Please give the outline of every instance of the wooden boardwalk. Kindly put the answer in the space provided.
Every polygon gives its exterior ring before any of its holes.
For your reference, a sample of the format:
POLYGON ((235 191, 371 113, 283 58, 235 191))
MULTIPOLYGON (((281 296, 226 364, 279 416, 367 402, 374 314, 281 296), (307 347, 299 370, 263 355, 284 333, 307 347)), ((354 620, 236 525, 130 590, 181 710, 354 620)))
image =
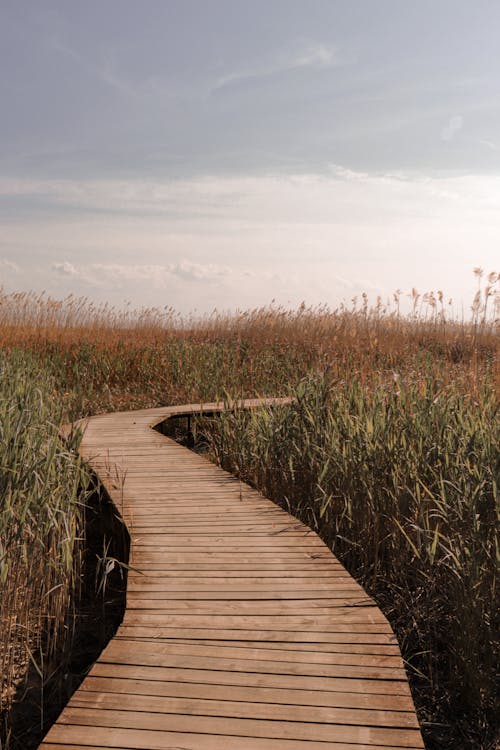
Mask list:
MULTIPOLYGON (((126 614, 123 623, 40 746, 44 750, 116 749, 167 750, 390 750, 424 748, 398 644, 385 617, 314 532, 255 491, 201 457, 150 428, 169 416, 201 411, 199 405, 103 415, 88 420, 80 452, 96 470, 126 522, 131 538, 131 565, 141 572, 129 572, 126 614)), ((213 412, 220 408, 212 403, 204 408, 213 412)))

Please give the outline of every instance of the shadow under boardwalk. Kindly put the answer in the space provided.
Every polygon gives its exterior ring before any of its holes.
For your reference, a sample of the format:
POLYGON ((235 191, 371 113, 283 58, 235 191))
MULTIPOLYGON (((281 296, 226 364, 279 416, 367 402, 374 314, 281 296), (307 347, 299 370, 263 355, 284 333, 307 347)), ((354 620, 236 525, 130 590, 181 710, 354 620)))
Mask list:
MULTIPOLYGON (((314 532, 239 480, 151 428, 168 417, 202 411, 197 405, 102 415, 88 420, 80 451, 99 476, 127 524, 131 539, 126 611, 123 623, 40 746, 44 750, 119 749, 168 750, 392 750, 424 748, 399 648, 387 619, 314 532)), ((210 403, 203 408, 214 412, 224 408, 210 403)), ((242 403, 249 408, 262 403, 254 400, 242 403)))

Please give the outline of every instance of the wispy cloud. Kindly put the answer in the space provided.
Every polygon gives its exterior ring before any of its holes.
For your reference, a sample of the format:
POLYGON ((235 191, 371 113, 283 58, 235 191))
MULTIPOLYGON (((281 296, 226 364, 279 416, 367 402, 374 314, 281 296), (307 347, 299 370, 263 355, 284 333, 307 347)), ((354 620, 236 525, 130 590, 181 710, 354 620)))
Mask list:
POLYGON ((17 272, 20 270, 18 265, 8 259, 4 258, 0 258, 0 269, 3 269, 11 271, 17 272))
POLYGON ((104 56, 99 59, 91 59, 87 56, 83 55, 65 42, 52 36, 46 43, 51 49, 65 57, 70 59, 80 67, 95 78, 108 87, 128 97, 135 97, 137 93, 135 88, 119 73, 109 54, 104 56))
POLYGON ((460 130, 462 130, 464 123, 464 119, 462 115, 456 115, 451 117, 445 127, 441 131, 441 139, 444 141, 451 141, 460 130))
POLYGON ((485 139, 478 139, 478 143, 483 146, 494 152, 496 152, 500 151, 500 150, 499 146, 495 143, 489 140, 485 139))
POLYGON ((78 276, 79 273, 76 267, 71 263, 66 261, 62 262, 57 262, 52 264, 52 269, 58 273, 64 276, 78 276))
POLYGON ((288 67, 292 68, 311 67, 329 67, 339 62, 338 51, 334 48, 320 43, 308 45, 296 52, 296 54, 291 56, 288 62, 288 67))
POLYGON ((245 275, 245 271, 233 271, 229 267, 210 264, 205 265, 187 260, 162 265, 158 264, 136 264, 106 263, 74 264, 68 261, 54 262, 51 267, 53 272, 59 275, 78 279, 88 284, 106 284, 111 281, 118 282, 147 282, 157 286, 166 286, 172 279, 176 278, 186 282, 219 282, 224 279, 231 278, 236 279, 245 275))
POLYGON ((297 47, 293 50, 281 53, 263 63, 250 64, 246 67, 228 73, 219 77, 210 89, 209 93, 214 93, 226 87, 247 81, 263 79, 287 72, 307 68, 314 68, 318 69, 330 67, 340 63, 340 57, 336 48, 322 43, 311 43, 297 47))
POLYGON ((337 292, 337 300, 367 291, 380 292, 380 288, 371 281, 356 278, 348 279, 334 273, 330 274, 326 284, 315 278, 304 280, 304 275, 293 270, 277 268, 272 270, 223 266, 197 263, 189 260, 183 260, 176 263, 162 264, 88 263, 56 262, 51 265, 50 272, 54 278, 71 282, 71 288, 87 295, 100 297, 113 302, 127 298, 136 298, 138 290, 143 299, 148 299, 151 304, 161 304, 158 300, 166 301, 178 310, 187 311, 196 308, 204 310, 216 307, 220 309, 242 308, 268 304, 273 300, 279 303, 297 305, 305 300, 312 304, 326 299, 334 287, 337 292), (311 296, 311 286, 317 289, 321 296, 311 296))
POLYGON ((396 288, 443 289, 456 299, 468 299, 469 269, 477 265, 492 269, 498 251, 500 179, 497 175, 462 175, 442 176, 360 172, 334 165, 322 174, 199 177, 188 180, 154 181, 0 181, 0 195, 6 196, 4 211, 16 209, 2 229, 0 256, 21 267, 19 274, 3 265, 3 281, 29 288, 36 284, 53 294, 82 293, 117 304, 128 298, 139 304, 171 305, 181 310, 254 306, 275 299, 281 303, 322 302, 334 305, 363 291, 388 294, 396 288), (35 206, 49 205, 48 213, 29 214, 31 197, 36 196, 35 206), (16 208, 16 200, 26 201, 29 221, 16 208))
POLYGON ((193 234, 200 230, 208 243, 210 226, 220 226, 230 242, 243 227, 286 224, 310 226, 311 230, 348 223, 355 223, 360 227, 366 222, 403 216, 414 207, 424 206, 434 215, 432 207, 436 197, 442 198, 440 213, 454 211, 459 202, 462 217, 490 207, 499 199, 500 179, 495 175, 430 176, 423 174, 362 172, 332 164, 325 173, 249 176, 211 176, 180 180, 36 180, 0 179, 0 200, 6 198, 6 205, 14 205, 17 199, 36 198, 57 210, 64 207, 67 213, 73 210, 75 219, 83 212, 95 212, 96 217, 118 215, 116 221, 122 221, 122 216, 142 223, 152 221, 193 234))

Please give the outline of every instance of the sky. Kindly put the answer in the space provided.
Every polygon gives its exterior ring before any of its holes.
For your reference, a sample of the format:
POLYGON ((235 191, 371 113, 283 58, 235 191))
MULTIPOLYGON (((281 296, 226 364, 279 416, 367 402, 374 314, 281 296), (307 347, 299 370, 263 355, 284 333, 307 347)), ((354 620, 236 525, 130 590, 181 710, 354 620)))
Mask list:
POLYGON ((34 289, 61 298, 70 293, 117 305, 173 307, 181 312, 238 309, 277 303, 287 306, 325 304, 333 308, 365 292, 373 299, 395 292, 443 290, 458 310, 471 304, 476 282, 471 269, 498 270, 500 229, 500 2, 494 0, 125 0, 0 0, 0 285, 7 291, 34 289))

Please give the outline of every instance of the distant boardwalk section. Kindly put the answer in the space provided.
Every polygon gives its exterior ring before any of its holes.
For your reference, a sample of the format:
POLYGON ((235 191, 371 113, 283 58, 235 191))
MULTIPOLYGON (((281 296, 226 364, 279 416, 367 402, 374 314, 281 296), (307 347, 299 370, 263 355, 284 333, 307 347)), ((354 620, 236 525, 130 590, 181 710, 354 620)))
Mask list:
MULTIPOLYGON (((314 532, 239 480, 151 428, 168 417, 202 411, 198 405, 102 415, 88 420, 80 451, 99 476, 125 520, 132 540, 126 614, 121 626, 40 746, 44 750, 115 749, 128 750, 391 750, 424 748, 398 644, 385 617, 314 532)), ((222 410, 220 405, 207 404, 204 411, 222 410)), ((253 400, 242 403, 248 409, 263 402, 253 400)))

